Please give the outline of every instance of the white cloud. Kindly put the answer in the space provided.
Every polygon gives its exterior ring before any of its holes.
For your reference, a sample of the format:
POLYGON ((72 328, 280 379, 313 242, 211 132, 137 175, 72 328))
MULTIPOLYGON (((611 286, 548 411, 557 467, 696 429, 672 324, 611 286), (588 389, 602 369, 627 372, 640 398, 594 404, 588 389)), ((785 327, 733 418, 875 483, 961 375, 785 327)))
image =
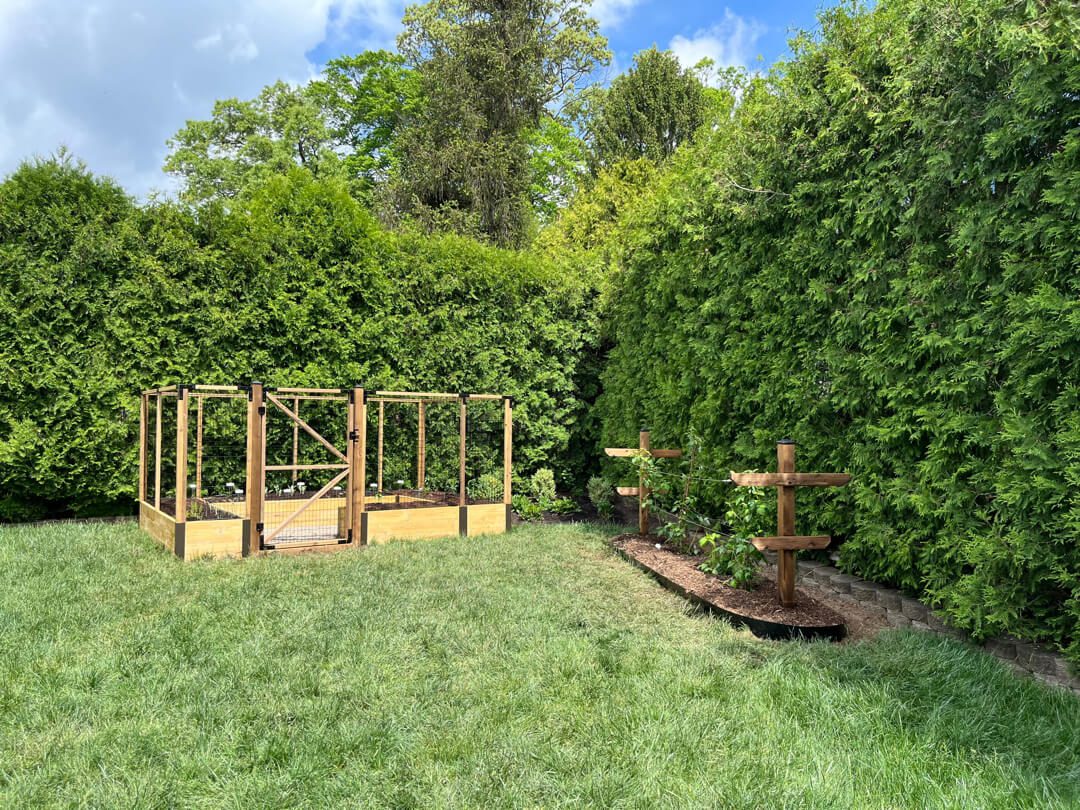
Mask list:
POLYGON ((77 7, 69 0, 0 0, 0 176, 12 171, 23 158, 53 153, 61 144, 68 147, 96 172, 111 175, 137 196, 172 185, 160 169, 167 150, 165 141, 189 119, 207 117, 215 99, 230 97, 249 98, 274 80, 305 81, 319 69, 306 55, 329 38, 359 43, 355 48, 392 46, 405 0, 240 0, 230 3, 207 0, 174 1, 96 0, 77 7))
POLYGON ((591 8, 590 15, 596 19, 602 28, 608 29, 618 26, 641 0, 593 0, 591 8))
POLYGON ((692 67, 705 58, 713 60, 717 67, 744 66, 749 67, 755 56, 754 49, 758 39, 766 32, 766 26, 755 20, 746 20, 725 7, 723 20, 709 27, 697 31, 691 36, 676 35, 671 41, 668 47, 679 59, 684 68, 692 67))

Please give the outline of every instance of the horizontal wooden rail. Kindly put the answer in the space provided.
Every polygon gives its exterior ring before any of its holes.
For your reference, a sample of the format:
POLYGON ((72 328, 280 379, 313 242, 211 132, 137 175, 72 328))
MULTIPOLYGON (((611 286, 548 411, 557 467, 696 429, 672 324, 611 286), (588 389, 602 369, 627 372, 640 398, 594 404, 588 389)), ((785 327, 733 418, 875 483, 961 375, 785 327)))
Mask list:
MULTIPOLYGON (((461 397, 461 393, 433 392, 383 391, 379 390, 374 392, 377 397, 395 397, 434 399, 457 399, 461 397)), ((468 393, 467 398, 477 400, 502 400, 504 395, 492 394, 476 394, 468 393)))
POLYGON ((348 464, 286 464, 282 465, 266 465, 265 471, 282 471, 305 470, 339 470, 348 468, 348 464))
POLYGON ((631 448, 605 448, 605 454, 611 457, 630 457, 639 456, 646 452, 650 456, 654 458, 680 458, 682 455, 682 451, 678 449, 651 449, 646 451, 641 449, 631 448))
POLYGON ((850 482, 851 476, 847 474, 831 473, 740 473, 730 472, 731 481, 740 486, 757 486, 761 487, 786 486, 831 487, 845 485, 850 482))
POLYGON ((191 397, 201 399, 217 398, 232 399, 246 399, 246 392, 241 391, 231 392, 203 391, 196 390, 188 393, 191 397))
POLYGON ((284 387, 272 387, 269 389, 276 393, 301 394, 341 394, 346 393, 342 388, 306 388, 284 387))
POLYGON ((236 385, 216 385, 198 384, 194 386, 194 391, 198 392, 201 391, 240 391, 241 389, 236 385))
POLYGON ((770 550, 814 550, 826 548, 831 541, 831 536, 773 536, 754 538, 750 541, 759 551, 770 550))

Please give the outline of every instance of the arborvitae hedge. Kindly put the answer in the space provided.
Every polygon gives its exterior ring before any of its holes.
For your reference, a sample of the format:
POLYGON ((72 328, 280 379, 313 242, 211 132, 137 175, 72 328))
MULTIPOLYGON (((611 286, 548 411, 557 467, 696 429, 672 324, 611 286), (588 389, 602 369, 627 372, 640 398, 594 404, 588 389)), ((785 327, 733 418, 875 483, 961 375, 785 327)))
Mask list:
POLYGON ((830 532, 843 538, 843 568, 929 595, 962 625, 980 634, 1003 632, 1059 642, 1080 662, 1080 11, 1072 0, 884 0, 873 10, 836 9, 825 13, 820 37, 799 40, 794 58, 748 88, 736 113, 706 141, 680 157, 648 210, 619 237, 625 248, 612 319, 616 342, 605 373, 602 412, 605 444, 631 443, 641 421, 651 426, 657 444, 676 443, 690 425, 702 433, 716 471, 771 465, 777 438, 797 439, 799 469, 847 470, 856 478, 848 490, 800 496, 800 533, 830 532))
MULTIPOLYGON (((61 514, 86 515, 130 510, 137 476, 138 391, 165 382, 235 383, 256 379, 278 385, 361 385, 399 389, 504 392, 518 397, 515 459, 523 472, 547 463, 559 469, 578 406, 574 378, 584 325, 582 295, 529 256, 490 249, 463 238, 386 233, 338 184, 314 181, 302 172, 272 180, 232 206, 191 212, 168 203, 138 208, 116 186, 62 160, 21 167, 0 188, 0 521, 61 514)), ((437 467, 437 448, 430 447, 429 471, 437 467)), ((456 443, 443 454, 456 464, 456 443)))

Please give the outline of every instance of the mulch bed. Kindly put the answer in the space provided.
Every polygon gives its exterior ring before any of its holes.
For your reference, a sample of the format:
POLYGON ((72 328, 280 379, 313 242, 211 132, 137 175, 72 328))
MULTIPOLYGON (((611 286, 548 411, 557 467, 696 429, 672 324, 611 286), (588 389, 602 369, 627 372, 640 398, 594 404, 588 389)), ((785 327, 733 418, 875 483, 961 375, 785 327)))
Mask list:
MULTIPOLYGON (((698 569, 704 557, 681 554, 664 546, 658 537, 652 536, 644 538, 636 534, 623 534, 613 539, 613 546, 624 555, 654 574, 665 584, 703 606, 712 608, 734 620, 745 619, 748 626, 757 634, 765 634, 774 637, 785 632, 784 627, 792 628, 791 635, 800 636, 799 628, 805 628, 803 635, 830 634, 837 638, 845 635, 841 628, 849 622, 843 614, 818 596, 813 595, 800 585, 796 589, 797 606, 786 608, 779 603, 775 579, 775 569, 767 565, 763 570, 756 588, 750 590, 731 587, 721 579, 698 569)), ((861 637, 864 622, 857 621, 861 637)))

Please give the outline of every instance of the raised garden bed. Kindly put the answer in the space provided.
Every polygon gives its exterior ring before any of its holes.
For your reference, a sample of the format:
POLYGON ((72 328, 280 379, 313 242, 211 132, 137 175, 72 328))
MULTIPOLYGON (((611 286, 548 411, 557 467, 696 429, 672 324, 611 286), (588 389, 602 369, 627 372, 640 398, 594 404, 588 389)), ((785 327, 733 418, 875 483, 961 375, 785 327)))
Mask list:
POLYGON ((732 588, 719 578, 699 570, 703 557, 682 554, 663 546, 658 537, 624 534, 613 539, 613 547, 624 558, 649 573, 665 586, 706 610, 721 616, 737 626, 745 627, 758 637, 773 639, 825 639, 841 641, 847 634, 844 617, 835 609, 809 593, 805 587, 796 588, 797 606, 790 608, 781 607, 775 583, 764 571, 755 590, 732 588))

